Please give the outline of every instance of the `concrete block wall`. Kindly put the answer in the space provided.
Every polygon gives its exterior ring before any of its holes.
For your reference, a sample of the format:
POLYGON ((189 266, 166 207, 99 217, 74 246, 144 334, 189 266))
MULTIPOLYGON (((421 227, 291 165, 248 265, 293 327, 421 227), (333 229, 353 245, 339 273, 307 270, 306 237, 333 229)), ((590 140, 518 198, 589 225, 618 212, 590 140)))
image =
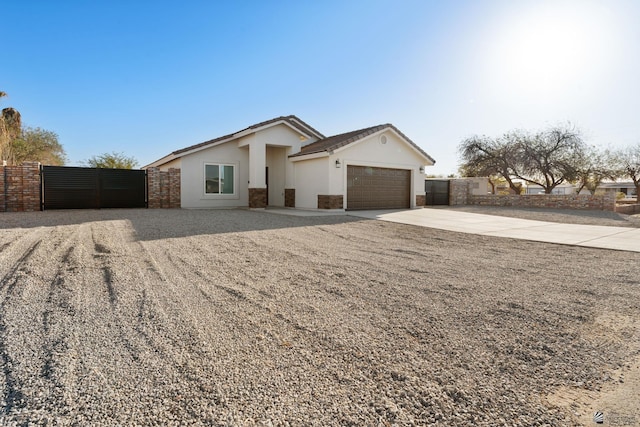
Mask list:
POLYGON ((26 162, 21 165, 11 166, 0 166, 0 212, 24 212, 37 211, 41 210, 41 196, 40 164, 37 162, 26 162))
POLYGON ((464 205, 471 204, 468 199, 472 189, 472 180, 462 179, 450 179, 449 196, 449 205, 453 206, 460 205, 464 205))
POLYGON ((617 204, 616 207, 615 211, 618 213, 629 215, 633 215, 640 214, 640 204, 617 204))
POLYGON ((583 210, 598 210, 615 211, 616 207, 615 194, 593 195, 549 195, 545 194, 539 195, 472 195, 472 185, 473 181, 469 179, 450 179, 450 188, 449 205, 453 206, 458 205, 471 205, 534 208, 570 209, 583 210))
POLYGON ((535 208, 571 209, 580 210, 596 210, 615 211, 616 207, 615 199, 615 195, 610 194, 600 195, 563 195, 543 194, 541 195, 488 195, 478 196, 470 195, 468 203, 472 205, 535 208))

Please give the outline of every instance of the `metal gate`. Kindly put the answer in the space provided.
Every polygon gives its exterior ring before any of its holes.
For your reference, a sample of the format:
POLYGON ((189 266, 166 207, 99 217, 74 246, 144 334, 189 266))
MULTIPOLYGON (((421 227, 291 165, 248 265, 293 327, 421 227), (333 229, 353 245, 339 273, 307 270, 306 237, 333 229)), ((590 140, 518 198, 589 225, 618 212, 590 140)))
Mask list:
POLYGON ((43 210, 54 209, 88 209, 111 208, 143 208, 147 206, 146 197, 146 170, 110 169, 52 166, 43 166, 41 171, 42 183, 42 206, 43 210))
POLYGON ((425 180, 426 205, 430 206, 435 205, 449 205, 449 198, 450 180, 425 180))

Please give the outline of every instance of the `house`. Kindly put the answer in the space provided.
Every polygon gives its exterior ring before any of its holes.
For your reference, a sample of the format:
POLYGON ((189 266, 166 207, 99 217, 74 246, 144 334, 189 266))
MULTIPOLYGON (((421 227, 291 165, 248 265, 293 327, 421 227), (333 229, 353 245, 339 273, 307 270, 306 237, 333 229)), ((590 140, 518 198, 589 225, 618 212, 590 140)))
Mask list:
POLYGON ((424 180, 424 168, 435 163, 433 159, 392 124, 385 124, 327 137, 294 115, 276 118, 250 126, 240 131, 178 150, 146 166, 161 169, 180 168, 181 207, 186 208, 210 208, 233 207, 263 208, 269 206, 338 210, 351 209, 411 208, 425 205, 424 180))
POLYGON ((627 181, 623 182, 606 182, 601 184, 597 189, 606 193, 615 193, 613 194, 623 193, 626 199, 630 199, 637 198, 636 189, 635 184, 631 181, 627 181))
MULTIPOLYGON (((576 194, 576 188, 574 184, 568 183, 561 183, 553 189, 551 194, 558 195, 569 195, 576 194)), ((524 183, 525 190, 524 194, 530 195, 541 194, 545 194, 545 191, 543 187, 535 184, 528 184, 524 183)))

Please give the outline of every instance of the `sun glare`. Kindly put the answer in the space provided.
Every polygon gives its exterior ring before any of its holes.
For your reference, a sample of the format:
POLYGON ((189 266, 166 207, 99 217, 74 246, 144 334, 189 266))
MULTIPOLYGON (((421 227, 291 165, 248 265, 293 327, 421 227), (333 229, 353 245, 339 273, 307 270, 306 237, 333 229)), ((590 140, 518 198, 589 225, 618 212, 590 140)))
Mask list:
POLYGON ((560 2, 539 2, 531 9, 521 12, 495 33, 495 39, 491 46, 492 51, 491 71, 504 89, 524 95, 539 96, 566 90, 593 76, 606 62, 609 29, 607 22, 606 10, 594 7, 587 2, 564 3, 560 2))

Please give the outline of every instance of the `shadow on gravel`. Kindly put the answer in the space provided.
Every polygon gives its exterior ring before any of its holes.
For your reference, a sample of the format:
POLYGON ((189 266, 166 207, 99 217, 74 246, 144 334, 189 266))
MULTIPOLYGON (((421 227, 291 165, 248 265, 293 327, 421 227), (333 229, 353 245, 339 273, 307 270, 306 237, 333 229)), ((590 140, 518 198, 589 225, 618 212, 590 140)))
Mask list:
POLYGON ((151 240, 186 237, 190 236, 255 231, 345 223, 371 220, 343 215, 301 217, 297 216, 273 214, 261 211, 254 211, 243 209, 198 210, 174 209, 106 209, 102 210, 65 210, 19 213, 0 213, 0 229, 47 227, 74 225, 105 221, 127 221, 132 225, 136 240, 151 240))

